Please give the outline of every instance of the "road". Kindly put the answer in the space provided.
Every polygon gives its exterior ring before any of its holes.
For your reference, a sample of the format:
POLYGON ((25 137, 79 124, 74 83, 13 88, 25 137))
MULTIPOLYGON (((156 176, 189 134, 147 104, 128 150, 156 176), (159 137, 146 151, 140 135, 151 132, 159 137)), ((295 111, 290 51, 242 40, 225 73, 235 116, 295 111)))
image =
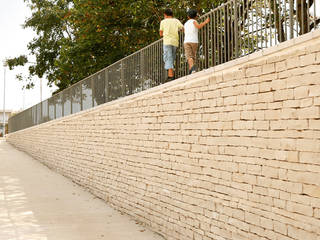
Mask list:
POLYGON ((106 203, 89 193, 66 178, 52 171, 26 154, 17 150, 3 140, 0 140, 0 240, 165 240, 161 236, 147 229, 127 216, 123 215, 109 207, 106 203))

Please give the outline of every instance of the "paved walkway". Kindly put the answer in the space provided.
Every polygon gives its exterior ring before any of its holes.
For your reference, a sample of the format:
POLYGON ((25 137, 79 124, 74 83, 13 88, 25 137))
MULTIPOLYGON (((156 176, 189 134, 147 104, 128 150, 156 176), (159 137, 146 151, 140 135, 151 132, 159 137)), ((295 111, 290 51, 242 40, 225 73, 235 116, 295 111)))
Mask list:
POLYGON ((62 176, 50 170, 24 153, 18 151, 2 140, 0 140, 0 240, 7 240, 117 240, 164 240, 159 235, 144 228, 128 217, 122 215, 108 206, 101 200, 96 198, 92 195, 62 176))

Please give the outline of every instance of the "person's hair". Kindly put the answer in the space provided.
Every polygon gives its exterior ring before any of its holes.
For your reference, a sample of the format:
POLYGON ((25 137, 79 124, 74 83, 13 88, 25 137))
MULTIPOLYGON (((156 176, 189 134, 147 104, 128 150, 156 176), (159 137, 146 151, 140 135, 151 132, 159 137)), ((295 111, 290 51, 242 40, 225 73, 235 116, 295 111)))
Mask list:
POLYGON ((172 9, 168 8, 166 10, 165 8, 164 14, 167 16, 173 16, 173 12, 172 9))
POLYGON ((197 16, 197 11, 193 9, 190 9, 187 14, 188 14, 188 17, 192 19, 196 18, 197 16))

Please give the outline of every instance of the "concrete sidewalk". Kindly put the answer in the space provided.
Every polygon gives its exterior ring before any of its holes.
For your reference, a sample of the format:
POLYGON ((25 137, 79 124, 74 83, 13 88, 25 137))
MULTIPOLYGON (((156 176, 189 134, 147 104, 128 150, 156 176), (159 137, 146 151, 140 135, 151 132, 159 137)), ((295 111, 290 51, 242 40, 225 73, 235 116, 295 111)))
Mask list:
POLYGON ((0 240, 100 240, 104 239, 111 240, 164 240, 161 236, 146 229, 135 222, 128 217, 122 215, 108 206, 105 202, 96 198, 92 195, 62 176, 50 170, 24 153, 18 151, 4 141, 0 139, 0 240))

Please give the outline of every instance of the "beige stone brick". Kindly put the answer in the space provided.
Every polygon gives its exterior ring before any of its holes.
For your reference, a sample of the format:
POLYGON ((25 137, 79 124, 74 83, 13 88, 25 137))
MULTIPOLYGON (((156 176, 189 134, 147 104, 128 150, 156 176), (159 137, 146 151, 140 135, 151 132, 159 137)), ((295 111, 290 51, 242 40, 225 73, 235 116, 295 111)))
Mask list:
POLYGON ((302 108, 311 107, 313 104, 313 98, 308 98, 304 99, 301 99, 301 102, 300 107, 302 108))
POLYGON ((320 106, 320 97, 314 97, 314 105, 316 106, 320 106))
POLYGON ((241 119, 244 120, 253 120, 255 119, 255 115, 253 111, 242 111, 241 114, 241 119))
POLYGON ((288 232, 287 225, 278 221, 273 221, 273 223, 274 231, 280 233, 284 235, 287 235, 287 230, 288 232))
POLYGON ((320 186, 320 179, 317 173, 307 172, 302 172, 290 170, 288 172, 288 179, 291 181, 297 182, 310 184, 314 184, 320 186))
POLYGON ((269 130, 270 128, 270 122, 268 121, 254 121, 253 124, 253 128, 259 130, 269 130))
POLYGON ((251 85, 247 85, 246 92, 248 94, 254 94, 259 92, 259 84, 249 84, 251 85))
POLYGON ((245 212, 245 221, 251 224, 256 225, 260 225, 260 216, 249 212, 245 212))
POLYGON ((264 93, 263 93, 256 95, 256 98, 258 103, 273 102, 274 100, 274 93, 272 92, 266 92, 264 93))
POLYGON ((243 210, 239 209, 233 209, 232 216, 237 219, 243 221, 244 221, 245 217, 245 212, 243 210))
POLYGON ((287 129, 287 125, 286 121, 281 121, 275 120, 277 121, 270 121, 270 129, 273 130, 282 130, 287 129))
POLYGON ((298 67, 301 65, 300 62, 301 61, 299 57, 297 56, 295 57, 293 57, 286 60, 287 69, 290 69, 298 67))
POLYGON ((281 110, 266 110, 265 113, 265 119, 268 120, 277 120, 281 118, 281 110))
POLYGON ((262 74, 267 74, 275 72, 276 68, 275 69, 275 64, 273 63, 269 63, 271 64, 266 64, 262 65, 262 74))
POLYGON ((320 151, 320 141, 316 140, 306 139, 297 139, 297 150, 301 151, 318 152, 320 151))
POLYGON ((301 100, 287 100, 283 102, 283 108, 296 108, 300 107, 301 103, 301 100))
POLYGON ((314 53, 310 54, 309 54, 301 56, 300 57, 301 66, 305 66, 314 64, 316 59, 316 54, 314 53))
POLYGON ((268 194, 268 189, 263 187, 258 186, 254 186, 253 188, 253 192, 260 195, 267 196, 268 194))
POLYGON ((317 238, 318 238, 316 233, 307 232, 307 231, 294 227, 289 225, 288 228, 288 236, 294 238, 292 239, 303 240, 307 240, 305 239, 312 240, 317 240, 317 238))
POLYGON ((267 177, 274 178, 278 178, 279 174, 278 169, 276 168, 266 166, 262 166, 262 175, 266 176, 267 177))
POLYGON ((235 96, 231 96, 229 97, 225 97, 224 100, 224 105, 235 105, 237 101, 237 97, 235 96))
POLYGON ((234 90, 233 87, 228 87, 221 89, 221 94, 219 94, 223 97, 230 96, 232 96, 236 95, 234 90))
POLYGON ((320 52, 317 52, 316 55, 316 63, 320 63, 320 52))
POLYGON ((262 66, 257 66, 253 67, 250 67, 246 69, 246 77, 250 77, 259 76, 262 72, 262 66))
POLYGON ((281 119, 296 119, 298 118, 297 113, 297 109, 293 108, 283 108, 281 111, 281 119))
POLYGON ((302 108, 297 110, 297 115, 299 119, 305 119, 320 118, 320 109, 319 107, 311 106, 313 107, 302 108))
POLYGON ((320 219, 320 209, 319 208, 315 208, 314 211, 314 217, 320 219))
POLYGON ((281 199, 273 199, 274 205, 274 207, 282 209, 285 209, 286 207, 286 201, 281 199))
POLYGON ((309 196, 313 197, 320 198, 320 188, 319 184, 318 186, 315 185, 303 184, 303 193, 309 196))
POLYGON ((299 152, 295 151, 288 151, 287 156, 287 160, 290 162, 299 162, 299 152))
POLYGON ((294 98, 296 99, 307 98, 309 95, 309 86, 299 86, 301 87, 294 88, 294 98))
POLYGON ((288 180, 288 170, 286 169, 280 168, 279 171, 279 179, 284 180, 288 180))
POLYGON ((310 206, 308 206, 296 203, 289 201, 287 203, 287 210, 291 212, 299 213, 300 214, 309 216, 313 216, 313 208, 310 206))
POLYGON ((306 66, 299 68, 299 74, 303 74, 318 73, 320 71, 319 69, 319 65, 309 65, 307 66, 306 66))
POLYGON ((279 90, 274 92, 274 100, 276 101, 285 100, 289 100, 294 98, 294 93, 293 89, 282 89, 284 90, 279 90))
POLYGON ((261 217, 260 221, 261 225, 263 228, 273 230, 273 222, 272 220, 267 218, 261 217))
POLYGON ((285 124, 287 125, 286 128, 288 129, 297 130, 301 130, 308 129, 308 120, 287 120, 285 124))
POLYGON ((320 96, 320 86, 314 85, 312 86, 310 86, 309 92, 309 96, 313 97, 316 96, 320 96))
POLYGON ((287 66, 286 67, 286 62, 284 61, 280 61, 282 62, 276 62, 275 68, 276 66, 276 72, 278 72, 285 71, 287 66))
POLYGON ((233 121, 233 129, 239 130, 240 129, 253 129, 253 127, 254 121, 233 121))
POLYGON ((312 129, 316 130, 320 130, 320 120, 309 120, 309 128, 312 129))
POLYGON ((259 92, 261 93, 266 92, 270 92, 272 89, 271 83, 269 82, 263 82, 259 84, 259 92))
POLYGON ((309 152, 300 152, 299 161, 299 162, 304 163, 316 164, 320 165, 320 160, 319 162, 320 157, 320 153, 319 152, 315 153, 309 152))
POLYGON ((227 116, 228 117, 223 120, 233 121, 236 120, 240 120, 240 114, 242 113, 238 112, 234 111, 235 112, 229 112, 227 116))

